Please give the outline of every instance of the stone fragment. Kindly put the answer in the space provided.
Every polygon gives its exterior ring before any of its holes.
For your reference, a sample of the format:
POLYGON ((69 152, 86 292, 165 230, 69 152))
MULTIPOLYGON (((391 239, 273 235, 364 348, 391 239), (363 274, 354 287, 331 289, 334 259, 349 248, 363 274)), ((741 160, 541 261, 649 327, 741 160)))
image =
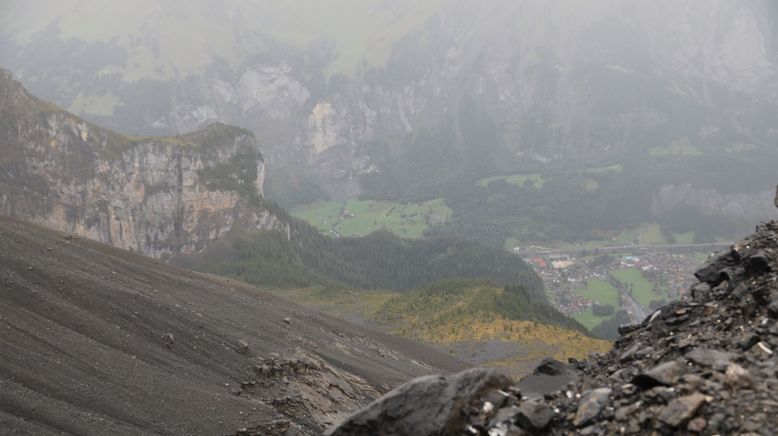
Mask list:
POLYGON ((501 423, 505 423, 513 421, 513 420, 519 412, 519 407, 515 406, 509 406, 498 410, 494 417, 490 420, 490 426, 494 427, 501 423))
POLYGON ((631 383, 642 389, 649 389, 658 386, 669 386, 674 384, 686 371, 686 366, 677 361, 669 361, 658 365, 647 371, 634 377, 631 383))
POLYGON ((727 368, 725 373, 726 379, 726 384, 734 388, 744 387, 751 386, 753 381, 752 380, 750 372, 741 366, 735 363, 730 363, 727 368))
POLYGON ((285 317, 284 319, 283 317, 283 322, 286 324, 291 324, 291 318, 287 317, 285 317))
POLYGON ((676 428, 690 420, 707 401, 706 396, 699 393, 693 393, 693 394, 677 398, 671 401, 662 411, 659 416, 659 421, 671 427, 676 428))
POLYGON ((698 433, 702 432, 706 428, 707 424, 705 419, 701 417, 697 417, 691 420, 690 420, 687 426, 687 430, 691 432, 698 433))
POLYGON ((584 393, 579 404, 573 423, 577 427, 581 427, 589 423, 600 414, 601 411, 608 401, 609 396, 612 391, 610 388, 598 388, 584 393))
POLYGON ((533 374, 538 375, 547 375, 554 376, 566 374, 570 373, 571 369, 566 365, 559 361, 551 358, 544 358, 536 367, 533 372, 533 374))
POLYGON ((751 254, 746 257, 743 262, 747 270, 752 273, 762 273, 767 272, 771 270, 768 256, 763 250, 759 250, 751 254))
POLYGON ((162 335, 162 339, 164 342, 167 348, 170 348, 174 345, 175 341, 174 335, 171 333, 164 333, 166 334, 162 335))
POLYGON ((535 431, 542 431, 547 427, 554 415, 553 410, 545 403, 534 401, 527 401, 520 406, 517 417, 517 421, 520 426, 525 429, 535 431))
POLYGON ((636 412, 642 407, 642 401, 638 401, 638 402, 630 405, 624 406, 620 408, 615 411, 614 418, 618 421, 624 421, 628 419, 636 412))
POLYGON ((626 324, 618 327, 617 330, 620 335, 625 336, 631 333, 640 329, 642 325, 638 324, 626 324))
POLYGON ((768 304, 767 309, 769 317, 774 319, 778 318, 778 300, 776 301, 772 301, 772 302, 768 304))
POLYGON ((704 300, 709 294, 712 288, 706 283, 702 282, 695 285, 691 288, 691 294, 693 299, 697 301, 704 300))
POLYGON ((244 340, 240 339, 236 341, 236 351, 241 354, 245 354, 248 352, 249 346, 249 344, 244 340))
POLYGON ((685 357, 689 360, 701 366, 709 367, 721 371, 725 370, 729 362, 733 360, 735 356, 733 353, 711 349, 700 347, 686 353, 685 357))
POLYGON ((738 342, 738 348, 743 349, 741 350, 747 351, 759 342, 760 342, 760 337, 755 334, 748 334, 741 338, 738 342))
POLYGON ((672 387, 661 386, 657 386, 650 389, 645 393, 646 397, 651 398, 664 403, 668 403, 669 402, 676 397, 676 390, 672 387))

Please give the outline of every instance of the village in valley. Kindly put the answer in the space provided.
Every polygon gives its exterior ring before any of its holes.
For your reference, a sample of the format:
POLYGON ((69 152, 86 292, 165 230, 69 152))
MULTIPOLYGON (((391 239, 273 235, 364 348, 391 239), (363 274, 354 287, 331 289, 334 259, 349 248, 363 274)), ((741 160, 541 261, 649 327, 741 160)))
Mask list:
POLYGON ((556 250, 539 247, 517 248, 512 250, 533 266, 543 280, 549 297, 559 310, 579 321, 590 330, 616 316, 633 323, 641 321, 656 308, 681 296, 695 280, 693 273, 716 251, 725 248, 725 244, 700 245, 634 246, 606 247, 589 250, 556 250))

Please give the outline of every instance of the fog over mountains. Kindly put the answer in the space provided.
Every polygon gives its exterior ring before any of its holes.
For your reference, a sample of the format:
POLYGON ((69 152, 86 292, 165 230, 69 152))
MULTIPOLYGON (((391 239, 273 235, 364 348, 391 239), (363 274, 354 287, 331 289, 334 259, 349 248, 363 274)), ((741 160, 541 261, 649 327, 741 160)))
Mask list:
MULTIPOLYGON (((638 226, 645 217, 672 222, 677 214, 708 217, 714 235, 733 236, 733 225, 748 226, 772 213, 763 207, 773 170, 764 158, 776 158, 774 122, 778 98, 776 5, 768 1, 462 1, 212 2, 107 2, 75 1, 5 2, 0 43, 0 59, 33 92, 91 120, 126 132, 175 134, 219 121, 250 128, 257 136, 271 174, 269 195, 288 207, 318 199, 364 197, 408 201, 443 197, 454 210, 454 220, 438 231, 470 234, 472 206, 455 197, 489 197, 494 192, 475 192, 474 182, 494 175, 541 173, 549 182, 541 196, 563 199, 564 206, 521 196, 526 210, 510 206, 510 212, 537 215, 530 221, 547 223, 543 229, 486 220, 479 224, 496 228, 495 245, 512 236, 520 240, 557 233, 573 239, 592 237, 561 217, 572 210, 592 209, 579 218, 582 228, 620 229, 638 226), (610 211, 605 224, 595 209, 610 211), (739 206, 721 209, 732 198, 739 206)), ((502 215, 488 204, 489 216, 502 215)))
POLYGON ((776 408, 778 225, 776 178, 778 159, 778 1, 760 0, 0 0, 0 350, 0 404, 0 434, 98 433, 201 434, 509 434, 570 431, 585 434, 768 431, 776 408), (442 373, 391 390, 412 376, 442 373), (732 244, 762 221, 754 236, 732 244), (449 374, 472 365, 489 368, 449 374))

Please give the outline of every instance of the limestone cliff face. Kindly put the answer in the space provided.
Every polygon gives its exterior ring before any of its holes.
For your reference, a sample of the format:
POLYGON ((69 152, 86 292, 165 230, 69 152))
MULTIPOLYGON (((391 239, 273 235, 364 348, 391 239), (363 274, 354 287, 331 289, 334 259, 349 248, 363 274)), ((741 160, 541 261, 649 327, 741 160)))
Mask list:
POLYGON ((97 127, 30 95, 5 70, 0 72, 0 213, 22 218, 39 224, 159 258, 202 250, 209 242, 222 236, 238 223, 253 228, 283 230, 285 225, 262 205, 265 167, 254 136, 248 131, 215 123, 202 130, 182 136, 161 138, 131 138, 97 127))

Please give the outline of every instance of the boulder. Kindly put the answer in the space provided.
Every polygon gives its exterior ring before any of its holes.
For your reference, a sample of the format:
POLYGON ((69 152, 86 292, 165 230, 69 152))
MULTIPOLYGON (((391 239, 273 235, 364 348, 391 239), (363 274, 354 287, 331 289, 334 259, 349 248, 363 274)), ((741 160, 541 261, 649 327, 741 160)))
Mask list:
POLYGON ((455 434, 462 434, 468 424, 462 413, 464 408, 480 399, 491 389, 507 389, 512 383, 511 378, 497 371, 478 368, 465 371, 449 376, 426 376, 415 379, 395 389, 349 417, 341 424, 331 429, 325 434, 335 436, 344 436, 374 434, 387 435, 411 435, 425 436, 455 434))
POLYGON ((643 389, 649 389, 658 386, 672 386, 685 372, 685 365, 677 361, 669 361, 656 366, 649 370, 636 376, 632 379, 631 383, 643 389))
POLYGON ((582 397, 573 422, 573 425, 577 427, 581 427, 593 421, 600 413, 603 408, 607 403, 609 397, 612 392, 611 388, 598 388, 584 393, 582 397))
POLYGON ((517 420, 520 426, 525 429, 532 431, 542 431, 547 427, 554 415, 553 410, 545 403, 534 401, 526 401, 518 408, 517 420))
POLYGON ((688 422, 707 401, 706 396, 699 393, 693 393, 693 394, 685 396, 672 400, 663 410, 658 417, 660 421, 671 427, 677 427, 684 423, 688 422))

